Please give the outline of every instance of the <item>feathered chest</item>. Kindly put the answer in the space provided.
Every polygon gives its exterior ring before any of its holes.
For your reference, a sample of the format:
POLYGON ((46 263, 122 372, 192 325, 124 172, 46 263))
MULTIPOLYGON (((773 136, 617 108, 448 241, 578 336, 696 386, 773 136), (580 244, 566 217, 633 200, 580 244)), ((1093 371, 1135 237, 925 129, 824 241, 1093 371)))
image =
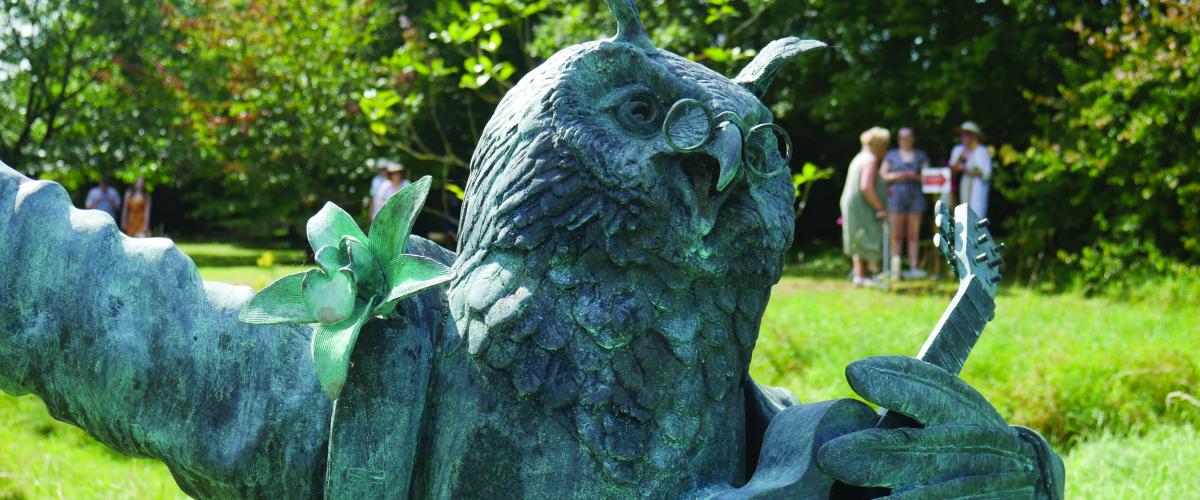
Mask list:
POLYGON ((740 385, 746 372, 768 289, 742 287, 712 279, 693 279, 655 258, 650 265, 636 260, 615 261, 606 245, 596 244, 547 258, 516 249, 492 251, 466 272, 451 293, 451 306, 473 362, 485 373, 493 391, 509 392, 518 403, 568 427, 611 478, 631 485, 655 470, 678 469, 690 461, 706 459, 695 454, 707 441, 730 439, 731 427, 741 427, 740 385))

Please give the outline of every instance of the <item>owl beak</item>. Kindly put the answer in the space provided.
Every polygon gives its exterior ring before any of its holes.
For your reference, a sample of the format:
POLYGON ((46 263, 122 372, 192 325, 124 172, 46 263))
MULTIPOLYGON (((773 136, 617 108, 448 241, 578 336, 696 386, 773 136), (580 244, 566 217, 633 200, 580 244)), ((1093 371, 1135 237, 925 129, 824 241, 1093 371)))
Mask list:
POLYGON ((716 160, 719 166, 719 174, 716 188, 719 193, 730 185, 735 178, 740 167, 743 145, 740 131, 734 124, 727 122, 719 127, 713 140, 706 147, 707 153, 716 160))

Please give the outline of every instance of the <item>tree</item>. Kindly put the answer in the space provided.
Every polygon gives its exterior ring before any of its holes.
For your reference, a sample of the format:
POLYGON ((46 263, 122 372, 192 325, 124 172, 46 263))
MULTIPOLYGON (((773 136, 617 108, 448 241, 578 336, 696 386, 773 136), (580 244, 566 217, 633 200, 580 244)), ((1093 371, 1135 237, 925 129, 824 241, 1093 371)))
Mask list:
POLYGON ((1081 17, 1069 25, 1086 48, 1079 59, 1062 59, 1067 76, 1055 92, 1039 99, 1039 132, 1028 149, 1007 152, 1017 166, 1013 180, 1002 188, 1022 206, 1014 226, 1022 231, 1027 254, 1049 254, 1084 272, 1083 278, 1089 287, 1122 285, 1155 275, 1170 274, 1200 275, 1200 99, 1200 4, 1181 0, 1153 0, 1146 2, 1121 2, 1119 19, 1099 23, 1081 17))
POLYGON ((68 184, 77 184, 81 177, 68 175, 77 164, 91 164, 93 174, 110 173, 130 163, 147 163, 138 152, 153 144, 170 114, 146 111, 149 105, 163 107, 163 94, 142 83, 155 80, 154 65, 148 62, 166 57, 162 49, 170 46, 171 36, 162 29, 162 10, 153 3, 126 1, 101 2, 80 0, 53 2, 27 0, 6 2, 0 12, 0 23, 9 28, 0 30, 0 159, 30 174, 54 172, 68 184), (124 117, 118 121, 110 120, 114 115, 124 117))
MULTIPOLYGON (((1060 60, 1075 57, 1080 43, 1065 25, 1077 16, 1101 19, 1116 18, 1115 6, 1055 6, 1029 1, 946 4, 930 0, 847 2, 812 1, 801 6, 761 0, 717 0, 706 2, 642 2, 646 26, 657 44, 732 76, 769 41, 791 34, 830 41, 832 49, 805 56, 801 63, 782 72, 767 100, 780 124, 790 131, 797 150, 794 168, 809 163, 843 169, 858 148, 857 133, 873 125, 914 126, 933 157, 946 156, 953 143, 952 127, 968 118, 983 122, 993 143, 1027 147, 1037 110, 1029 97, 1053 93, 1063 78, 1060 60)), ((408 21, 395 53, 385 60, 386 71, 401 76, 370 87, 361 103, 381 142, 395 145, 421 164, 449 166, 447 178, 461 180, 479 127, 500 94, 532 67, 564 46, 609 35, 612 25, 603 2, 480 0, 463 4, 406 3, 404 13, 408 21)), ((799 223, 804 238, 836 239, 837 186, 826 185, 813 191, 813 199, 799 223)), ((999 200, 999 214, 1012 209, 999 200)))
POLYGON ((371 62, 363 58, 380 26, 374 1, 203 2, 171 10, 168 22, 183 35, 179 49, 189 55, 186 63, 167 69, 183 83, 187 113, 177 118, 194 127, 200 156, 179 160, 176 170, 191 187, 199 218, 216 221, 219 226, 263 234, 282 231, 303 235, 303 221, 326 200, 350 207, 361 207, 370 173, 366 163, 372 152, 352 96, 370 76, 371 62))

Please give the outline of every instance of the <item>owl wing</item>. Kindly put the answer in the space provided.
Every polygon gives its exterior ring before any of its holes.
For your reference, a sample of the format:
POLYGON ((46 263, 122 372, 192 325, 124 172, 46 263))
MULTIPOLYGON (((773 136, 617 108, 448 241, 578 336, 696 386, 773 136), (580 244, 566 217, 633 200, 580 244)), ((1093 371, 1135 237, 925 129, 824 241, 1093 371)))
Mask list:
POLYGON ((92 437, 124 453, 164 460, 185 492, 196 497, 318 497, 324 477, 330 406, 318 383, 308 354, 312 329, 306 325, 250 325, 238 322, 238 312, 254 293, 250 288, 202 282, 194 263, 165 238, 131 239, 119 233, 112 218, 100 211, 74 209, 64 189, 55 183, 30 180, 0 163, 0 360, 0 388, 12 394, 34 393, 41 397, 54 417, 85 429, 92 437))

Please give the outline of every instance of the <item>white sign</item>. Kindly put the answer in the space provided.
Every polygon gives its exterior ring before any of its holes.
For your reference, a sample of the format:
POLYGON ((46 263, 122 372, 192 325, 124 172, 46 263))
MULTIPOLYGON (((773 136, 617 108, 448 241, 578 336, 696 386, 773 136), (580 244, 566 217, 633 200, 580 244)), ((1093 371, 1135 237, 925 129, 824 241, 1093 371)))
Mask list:
POLYGON ((923 193, 928 194, 943 194, 951 192, 951 169, 947 167, 935 167, 931 168, 923 168, 921 172, 922 188, 923 193))

